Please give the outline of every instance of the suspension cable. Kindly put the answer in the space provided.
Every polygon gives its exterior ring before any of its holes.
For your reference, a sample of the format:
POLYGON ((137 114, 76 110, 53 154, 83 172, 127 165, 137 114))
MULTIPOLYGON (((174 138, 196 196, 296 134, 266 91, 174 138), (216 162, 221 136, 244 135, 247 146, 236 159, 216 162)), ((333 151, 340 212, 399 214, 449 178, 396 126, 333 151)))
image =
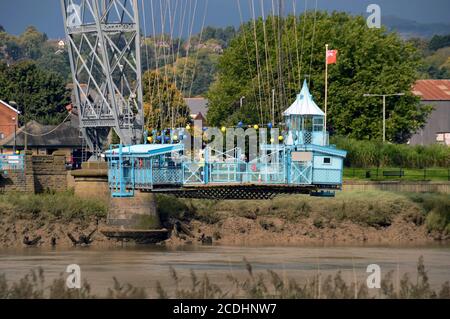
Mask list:
MULTIPOLYGON (((264 5, 264 0, 260 0, 263 28, 264 41, 265 61, 266 68, 267 82, 267 95, 268 97, 267 102, 268 108, 267 108, 269 116, 268 118, 273 118, 271 117, 272 111, 271 113, 272 107, 270 87, 271 89, 271 79, 270 74, 272 73, 269 64, 268 39, 267 34, 266 21, 264 5)), ((272 75, 272 83, 273 81, 273 73, 272 75)))
POLYGON ((260 70, 259 51, 257 35, 256 28, 256 18, 254 4, 254 0, 251 0, 249 4, 250 4, 252 13, 253 23, 253 29, 254 37, 256 61, 257 73, 257 77, 259 93, 259 102, 260 120, 260 124, 264 123, 263 116, 262 98, 261 89, 262 81, 261 79, 260 70))
POLYGON ((300 88, 302 84, 301 81, 302 74, 301 74, 303 63, 304 44, 305 34, 306 28, 307 14, 308 0, 305 0, 305 7, 303 17, 301 22, 303 23, 302 38, 301 42, 300 63, 300 69, 299 73, 300 79, 300 88))
POLYGON ((297 31, 297 21, 296 8, 296 4, 294 0, 292 2, 293 6, 294 22, 294 32, 296 48, 297 67, 298 74, 299 80, 299 84, 301 85, 300 63, 299 52, 298 34, 297 31))
POLYGON ((60 128, 67 120, 72 114, 70 111, 69 113, 63 121, 54 128, 51 130, 45 133, 41 134, 35 134, 28 132, 27 132, 24 130, 19 131, 25 135, 26 135, 34 137, 42 137, 50 134, 54 132, 60 128))
MULTIPOLYGON (((194 65, 193 72, 190 85, 188 97, 191 98, 192 89, 196 73, 197 63, 200 49, 198 47, 197 50, 194 60, 194 65)), ((206 0, 205 4, 203 20, 202 21, 202 25, 199 37, 199 45, 202 41, 203 35, 206 17, 208 8, 209 0, 206 0)))
MULTIPOLYGON (((150 71, 149 52, 148 45, 145 40, 146 40, 147 34, 146 12, 145 7, 145 0, 142 0, 141 2, 143 18, 144 34, 144 40, 146 56, 146 60, 147 72, 151 72, 150 71)), ((148 84, 149 96, 151 100, 151 98, 153 93, 153 89, 151 83, 151 79, 149 75, 148 80, 148 84)), ((148 129, 149 127, 151 116, 149 115, 153 113, 153 108, 152 103, 148 103, 150 104, 150 108, 148 117, 146 123, 148 129)))
POLYGON ((318 4, 318 0, 315 0, 315 9, 314 16, 313 31, 311 47, 310 68, 309 66, 309 79, 308 84, 310 87, 311 81, 311 76, 312 68, 313 56, 314 44, 316 28, 317 12, 318 4))

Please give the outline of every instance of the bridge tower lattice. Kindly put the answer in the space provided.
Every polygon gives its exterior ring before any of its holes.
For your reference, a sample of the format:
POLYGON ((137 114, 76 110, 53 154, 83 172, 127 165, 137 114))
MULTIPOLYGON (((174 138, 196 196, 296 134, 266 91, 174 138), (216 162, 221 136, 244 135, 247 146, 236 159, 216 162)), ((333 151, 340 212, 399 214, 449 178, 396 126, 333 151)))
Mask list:
POLYGON ((61 0, 62 10, 73 81, 74 106, 79 118, 81 131, 91 151, 96 155, 102 150, 110 130, 114 130, 124 145, 136 144, 141 142, 144 121, 141 64, 141 42, 139 20, 138 0, 61 0))

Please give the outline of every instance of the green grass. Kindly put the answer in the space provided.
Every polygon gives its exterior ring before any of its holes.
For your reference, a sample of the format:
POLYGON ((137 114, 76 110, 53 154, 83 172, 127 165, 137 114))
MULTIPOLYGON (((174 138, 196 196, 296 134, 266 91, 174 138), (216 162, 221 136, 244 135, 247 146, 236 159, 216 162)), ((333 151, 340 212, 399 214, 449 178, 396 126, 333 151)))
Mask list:
POLYGON ((33 194, 17 193, 8 193, 0 195, 0 207, 22 217, 46 216, 45 215, 69 220, 75 218, 106 217, 107 211, 107 207, 103 202, 92 199, 82 199, 75 196, 70 190, 66 192, 56 193, 33 194))
POLYGON ((416 169, 401 168, 397 167, 378 168, 349 168, 345 167, 344 170, 344 180, 357 180, 380 181, 398 180, 411 181, 450 181, 450 169, 444 168, 416 169), (404 173, 404 176, 400 177, 395 177, 383 176, 383 171, 394 171, 399 172, 401 169, 404 173), (370 178, 366 178, 366 174, 369 170, 370 174, 370 178))

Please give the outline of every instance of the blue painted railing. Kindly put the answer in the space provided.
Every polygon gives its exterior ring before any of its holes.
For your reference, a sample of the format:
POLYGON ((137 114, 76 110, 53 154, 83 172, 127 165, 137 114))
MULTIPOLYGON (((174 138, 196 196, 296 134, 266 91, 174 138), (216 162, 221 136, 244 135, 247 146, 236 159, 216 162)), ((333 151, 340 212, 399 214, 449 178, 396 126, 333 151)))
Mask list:
POLYGON ((0 155, 0 170, 5 171, 24 171, 25 165, 25 156, 22 154, 13 155, 11 154, 4 154, 0 155))

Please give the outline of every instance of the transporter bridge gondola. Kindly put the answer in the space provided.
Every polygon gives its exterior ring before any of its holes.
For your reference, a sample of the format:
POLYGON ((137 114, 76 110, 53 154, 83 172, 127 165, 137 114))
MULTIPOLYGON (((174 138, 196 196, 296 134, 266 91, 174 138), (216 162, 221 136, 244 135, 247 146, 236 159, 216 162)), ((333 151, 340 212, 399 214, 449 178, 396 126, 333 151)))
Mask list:
MULTIPOLYGON (((329 197, 342 188, 343 164, 346 152, 329 145, 327 132, 324 127, 324 113, 315 103, 305 82, 295 101, 283 114, 285 121, 285 131, 277 143, 272 136, 270 143, 260 143, 259 156, 251 160, 246 160, 245 149, 238 147, 226 150, 207 144, 196 153, 190 149, 190 143, 183 143, 188 133, 180 129, 175 139, 172 131, 169 144, 148 144, 112 147, 104 154, 107 160, 109 185, 113 197, 133 197, 136 191, 170 194, 178 197, 212 199, 269 199, 280 194, 309 194, 313 196, 329 197)), ((167 137, 163 137, 155 140, 164 143, 167 137)))

